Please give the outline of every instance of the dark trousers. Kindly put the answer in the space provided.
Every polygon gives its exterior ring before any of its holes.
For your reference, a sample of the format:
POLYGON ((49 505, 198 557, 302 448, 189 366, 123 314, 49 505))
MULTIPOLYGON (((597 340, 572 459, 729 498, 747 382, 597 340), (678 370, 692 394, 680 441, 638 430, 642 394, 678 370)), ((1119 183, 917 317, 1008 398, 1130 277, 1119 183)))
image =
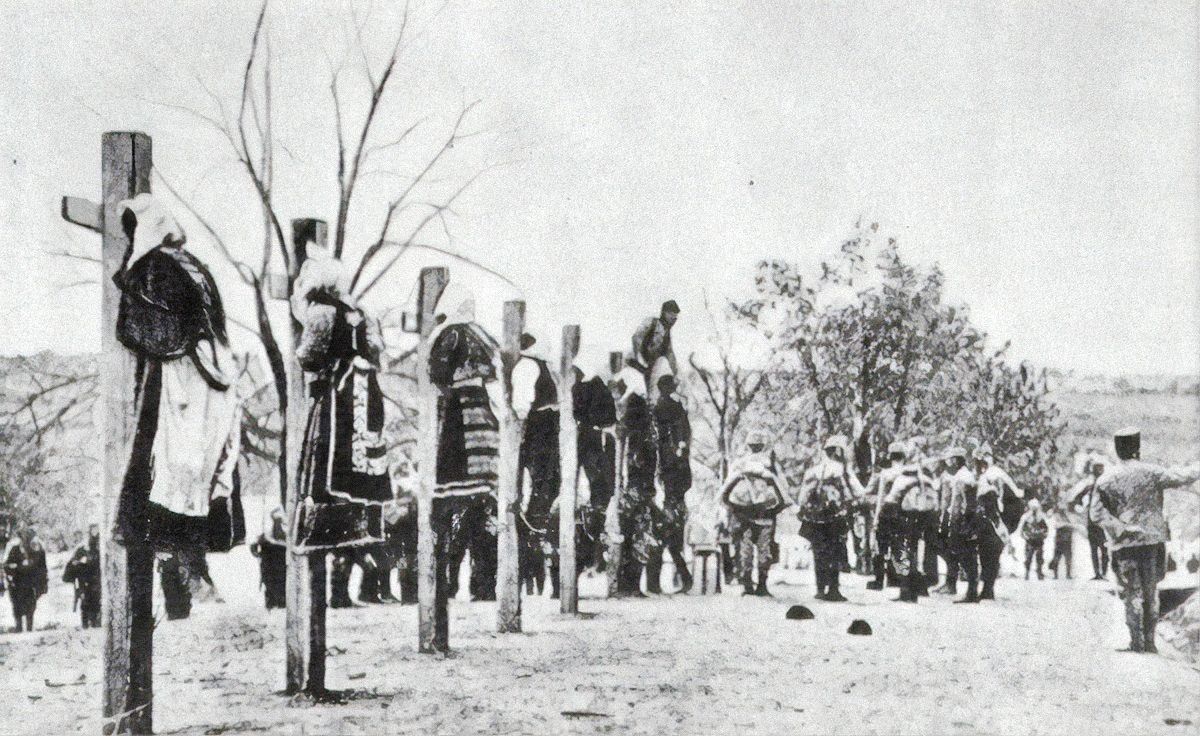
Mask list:
POLYGON ((812 547, 814 574, 818 594, 840 592, 840 574, 845 546, 845 525, 839 521, 816 523, 804 522, 805 531, 812 547))
POLYGON ((1123 548, 1112 553, 1113 565, 1120 591, 1120 595, 1125 607, 1126 621, 1130 634, 1130 648, 1135 651, 1156 651, 1155 640, 1155 630, 1159 612, 1157 585, 1165 573, 1165 546, 1161 544, 1123 548))
POLYGON ((1073 535, 1069 529, 1065 531, 1056 531, 1053 556, 1049 566, 1057 580, 1059 571, 1059 563, 1063 561, 1065 576, 1069 580, 1072 576, 1073 535))
POLYGON ((1034 538, 1025 540, 1025 579, 1029 578, 1030 570, 1036 560, 1035 572, 1039 580, 1044 578, 1042 567, 1043 567, 1043 559, 1045 538, 1034 538))
POLYGON ((1104 531, 1099 525, 1089 524, 1087 528, 1087 533, 1094 573, 1095 577, 1105 577, 1108 571, 1109 561, 1107 542, 1104 531))
POLYGON ((978 592, 979 566, 980 559, 977 540, 971 539, 966 539, 959 537, 954 541, 954 554, 956 569, 965 581, 967 585, 966 598, 977 598, 978 592))
POLYGON ((36 609, 38 596, 34 587, 21 585, 12 585, 9 591, 16 631, 33 631, 33 617, 36 609))
POLYGON ((981 535, 978 545, 981 589, 980 597, 986 599, 994 599, 994 587, 1000 568, 1000 561, 1004 548, 1004 544, 993 530, 986 530, 981 535))
POLYGON ((948 590, 955 592, 959 575, 959 566, 948 515, 943 515, 939 524, 939 532, 938 553, 945 563, 947 571, 946 576, 946 585, 948 590))
POLYGON ((903 540, 900 530, 902 525, 898 508, 894 505, 886 505, 881 508, 876 524, 876 546, 873 563, 875 579, 881 586, 890 567, 889 560, 898 557, 903 540))
POLYGON ((453 598, 457 594, 458 574, 462 560, 469 551, 471 558, 469 590, 472 601, 495 600, 497 560, 497 542, 493 520, 496 513, 496 501, 494 496, 482 493, 468 496, 439 498, 433 500, 431 524, 435 537, 435 556, 438 579, 444 581, 446 598, 453 598))
POLYGON ((101 621, 101 596, 99 590, 93 591, 85 591, 80 595, 79 604, 82 628, 99 628, 101 621))
POLYGON ((187 580, 188 572, 177 556, 173 555, 159 561, 160 583, 164 598, 164 604, 168 620, 182 619, 189 617, 192 603, 192 596, 190 587, 187 580))
POLYGON ((937 511, 920 512, 921 533, 920 537, 923 547, 921 571, 924 577, 924 586, 936 584, 939 573, 938 559, 941 542, 937 511))
POLYGON ((734 581, 737 575, 736 564, 736 560, 737 554, 731 542, 721 542, 719 546, 721 550, 721 563, 722 569, 720 572, 723 576, 726 584, 734 581))
POLYGON ((905 566, 907 573, 901 583, 904 590, 906 599, 915 599, 918 595, 927 594, 927 585, 919 561, 920 544, 926 533, 926 513, 913 511, 902 513, 903 558, 908 562, 905 566))

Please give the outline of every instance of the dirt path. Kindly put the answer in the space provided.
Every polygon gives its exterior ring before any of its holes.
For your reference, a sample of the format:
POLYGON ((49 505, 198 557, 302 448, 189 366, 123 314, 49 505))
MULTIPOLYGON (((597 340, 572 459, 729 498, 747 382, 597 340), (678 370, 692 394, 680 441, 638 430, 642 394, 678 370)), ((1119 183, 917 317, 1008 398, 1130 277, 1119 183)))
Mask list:
MULTIPOLYGON (((640 601, 583 600, 581 608, 595 617, 568 621, 558 616, 555 602, 544 599, 525 601, 526 635, 492 634, 492 605, 457 603, 452 608, 453 655, 443 661, 414 653, 416 613, 412 607, 382 606, 329 613, 329 686, 360 689, 360 698, 344 706, 298 707, 274 693, 283 682, 282 613, 260 611, 251 600, 202 605, 187 622, 162 622, 156 637, 156 724, 158 733, 282 732, 287 733, 751 733, 1200 733, 1200 672, 1176 659, 1115 653, 1124 637, 1119 606, 1107 583, 1000 580, 997 602, 957 607, 941 596, 911 606, 889 602, 895 592, 866 592, 863 578, 851 577, 846 604, 813 603, 807 575, 795 570, 775 584, 776 599, 676 596, 640 601), (799 601, 816 611, 814 621, 785 621, 784 610, 799 601), (875 630, 871 637, 848 636, 845 630, 853 618, 864 618, 875 630)), ((0 684, 10 705, 0 733, 98 733, 99 632, 68 628, 64 627, 28 635, 0 635, 0 684)), ((599 580, 584 580, 583 594, 600 594, 599 580)))

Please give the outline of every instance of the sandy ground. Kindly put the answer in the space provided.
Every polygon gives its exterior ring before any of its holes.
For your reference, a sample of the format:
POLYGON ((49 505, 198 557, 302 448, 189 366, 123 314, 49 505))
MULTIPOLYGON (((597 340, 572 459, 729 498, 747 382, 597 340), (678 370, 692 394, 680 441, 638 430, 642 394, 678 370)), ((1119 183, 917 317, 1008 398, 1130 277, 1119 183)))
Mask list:
MULTIPOLYGON (((349 705, 304 705, 276 693, 283 685, 283 613, 261 611, 252 559, 243 548, 214 560, 213 573, 227 602, 199 604, 190 620, 160 623, 155 640, 155 721, 157 733, 646 733, 999 733, 1200 733, 1200 672, 1180 659, 1115 653, 1125 641, 1120 608, 1107 582, 1001 579, 997 602, 958 607, 941 595, 911 606, 890 602, 896 592, 866 592, 863 577, 849 576, 847 604, 813 602, 808 571, 777 571, 774 599, 744 598, 731 589, 721 596, 667 596, 635 601, 603 601, 601 577, 582 581, 584 618, 563 618, 548 598, 525 600, 525 634, 494 634, 494 604, 452 604, 452 656, 441 658, 415 653, 416 610, 395 604, 329 612, 329 687, 357 690, 349 705), (815 610, 815 621, 786 621, 783 612, 797 601, 815 610), (871 637, 848 636, 846 629, 853 618, 864 618, 875 630, 871 637)), ((0 733, 99 733, 99 631, 78 631, 66 587, 58 584, 43 605, 39 632, 0 635, 0 683, 7 700, 0 733)))

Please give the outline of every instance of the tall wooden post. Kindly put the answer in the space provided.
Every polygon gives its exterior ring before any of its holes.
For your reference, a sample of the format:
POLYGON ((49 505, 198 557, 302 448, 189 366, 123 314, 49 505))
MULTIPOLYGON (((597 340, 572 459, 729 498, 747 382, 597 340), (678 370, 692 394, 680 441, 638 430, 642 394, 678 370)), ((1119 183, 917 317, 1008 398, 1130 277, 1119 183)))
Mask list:
POLYGON ((578 325, 567 325, 563 327, 560 364, 559 397, 560 427, 559 440, 561 471, 561 482, 559 498, 559 563, 560 585, 560 612, 564 614, 574 614, 578 612, 578 597, 576 561, 577 456, 577 429, 573 409, 573 391, 576 379, 574 361, 580 345, 580 329, 578 325))
MULTIPOLYGON (((623 562, 621 553, 622 543, 613 541, 608 545, 606 567, 608 574, 608 596, 615 597, 618 593, 621 566, 623 562)), ((625 441, 618 417, 618 425, 616 429, 616 439, 614 477, 614 501, 619 501, 624 490, 625 480, 624 473, 625 441)), ((615 380, 624 367, 624 355, 620 352, 609 352, 609 368, 615 380)), ((619 514, 614 518, 607 519, 606 526, 619 526, 619 514)), ((615 509, 619 507, 615 503, 610 508, 615 509)))
POLYGON ((102 204, 72 197, 62 198, 62 218, 102 234, 102 303, 100 380, 103 399, 101 434, 104 438, 103 483, 105 524, 108 534, 102 551, 104 648, 103 655, 103 699, 104 733, 152 734, 153 551, 148 545, 131 540, 119 543, 115 537, 118 501, 136 425, 134 356, 116 340, 116 325, 121 293, 112 278, 118 273, 130 244, 123 229, 119 202, 150 190, 152 151, 150 136, 135 132, 106 132, 102 137, 102 204))
POLYGON ((503 337, 501 345, 503 400, 499 422, 500 435, 499 440, 497 523, 497 632, 502 633, 521 632, 521 603, 518 538, 516 520, 521 505, 517 490, 519 467, 518 458, 521 439, 521 424, 512 409, 512 371, 520 357, 520 339, 525 327, 525 303, 521 301, 509 301, 504 303, 503 337))
MULTIPOLYGON (((325 636, 324 631, 325 599, 325 555, 321 553, 307 556, 295 553, 290 548, 287 556, 285 641, 286 651, 286 693, 295 694, 303 690, 318 693, 324 689, 325 636)), ((299 472, 304 429, 307 419, 309 397, 305 377, 295 354, 303 328, 291 315, 289 303, 287 338, 280 341, 285 353, 288 379, 284 451, 288 476, 284 505, 286 518, 292 519, 300 497, 299 472)), ((291 253, 293 273, 272 278, 272 297, 286 301, 294 292, 294 281, 307 257, 309 243, 326 248, 328 233, 327 222, 318 219, 305 218, 292 221, 291 253)))
POLYGON ((449 281, 448 269, 439 267, 421 269, 418 297, 418 326, 420 338, 416 371, 419 406, 418 423, 418 469, 419 483, 417 504, 418 524, 418 592, 419 626, 418 650, 424 653, 448 651, 448 593, 445 578, 446 561, 437 559, 432 517, 432 508, 436 479, 437 441, 439 428, 438 397, 429 376, 430 336, 435 326, 436 305, 449 281), (437 570, 442 570, 443 585, 438 585, 437 570))

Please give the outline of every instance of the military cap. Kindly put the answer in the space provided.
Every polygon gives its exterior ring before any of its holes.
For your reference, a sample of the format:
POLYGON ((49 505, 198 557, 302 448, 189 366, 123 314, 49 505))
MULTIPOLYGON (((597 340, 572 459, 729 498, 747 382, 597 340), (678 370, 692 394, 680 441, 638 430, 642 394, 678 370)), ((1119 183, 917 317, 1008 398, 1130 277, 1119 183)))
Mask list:
POLYGON ((675 300, 668 300, 662 304, 661 308, 663 312, 670 313, 679 314, 681 310, 675 300))

